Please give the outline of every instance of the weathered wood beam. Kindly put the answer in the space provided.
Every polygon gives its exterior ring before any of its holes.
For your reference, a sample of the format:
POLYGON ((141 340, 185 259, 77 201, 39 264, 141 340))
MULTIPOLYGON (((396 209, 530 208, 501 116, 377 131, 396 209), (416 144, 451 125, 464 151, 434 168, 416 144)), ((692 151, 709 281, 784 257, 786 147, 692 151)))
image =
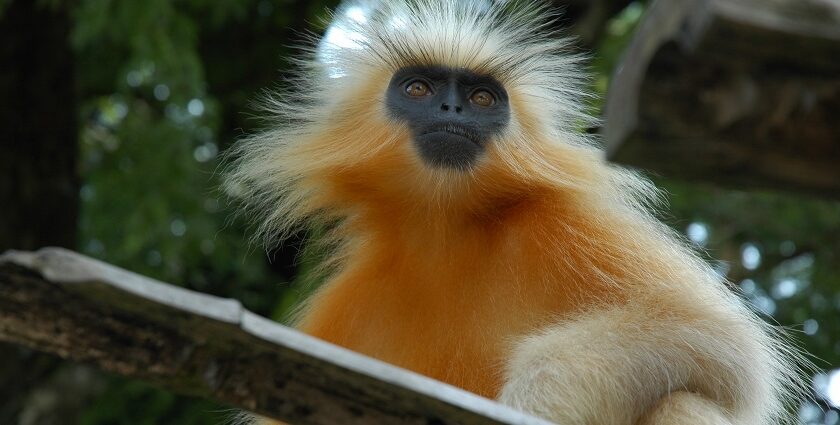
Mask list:
POLYGON ((61 248, 46 248, 36 252, 8 252, 0 256, 0 339, 77 361, 87 362, 121 375, 146 380, 177 392, 208 398, 295 424, 496 424, 546 425, 546 422, 453 387, 312 338, 247 311, 238 302, 167 285, 61 248))
POLYGON ((783 189, 840 199, 840 14, 840 0, 658 0, 651 5, 621 63, 616 69, 608 92, 603 133, 610 158, 619 162, 648 169, 666 176, 714 182, 735 187, 783 189))

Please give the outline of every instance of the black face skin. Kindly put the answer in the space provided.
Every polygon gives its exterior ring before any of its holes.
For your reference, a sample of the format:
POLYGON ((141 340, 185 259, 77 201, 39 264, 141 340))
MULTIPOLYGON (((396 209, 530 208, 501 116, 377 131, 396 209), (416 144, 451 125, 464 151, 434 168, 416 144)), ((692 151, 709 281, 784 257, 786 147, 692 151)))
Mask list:
POLYGON ((508 123, 510 114, 507 94, 502 85, 491 77, 462 69, 456 69, 440 66, 413 66, 399 69, 392 78, 386 94, 386 106, 391 117, 406 123, 412 132, 413 140, 422 158, 432 166, 461 170, 470 168, 484 151, 490 139, 504 130, 508 123))

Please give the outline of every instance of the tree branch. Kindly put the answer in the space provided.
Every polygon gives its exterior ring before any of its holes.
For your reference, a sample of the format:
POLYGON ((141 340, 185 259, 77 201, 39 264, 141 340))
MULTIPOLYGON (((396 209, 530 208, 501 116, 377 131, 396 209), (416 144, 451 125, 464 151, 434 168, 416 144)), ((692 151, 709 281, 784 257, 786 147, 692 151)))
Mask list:
POLYGON ((239 302, 167 285, 60 248, 46 248, 36 252, 8 252, 0 257, 0 339, 78 361, 93 363, 103 369, 129 377, 143 379, 181 393, 208 398, 292 423, 309 424, 521 424, 546 425, 547 423, 459 389, 334 346, 245 311, 239 302))

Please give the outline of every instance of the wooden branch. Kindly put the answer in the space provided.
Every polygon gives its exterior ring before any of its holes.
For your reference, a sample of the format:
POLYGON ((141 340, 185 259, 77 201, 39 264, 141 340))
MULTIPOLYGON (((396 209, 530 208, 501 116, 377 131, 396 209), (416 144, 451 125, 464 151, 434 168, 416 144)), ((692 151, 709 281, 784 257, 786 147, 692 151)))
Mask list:
POLYGON ((78 361, 93 363, 103 369, 129 377, 143 379, 180 393, 209 398, 291 423, 310 424, 494 424, 544 425, 548 423, 456 388, 312 338, 247 311, 238 302, 167 285, 61 248, 46 248, 36 252, 8 252, 0 257, 0 339, 78 361))
POLYGON ((613 77, 607 100, 604 134, 610 159, 670 176, 715 182, 736 187, 779 188, 836 198, 840 195, 840 87, 840 0, 658 0, 652 5, 613 77))

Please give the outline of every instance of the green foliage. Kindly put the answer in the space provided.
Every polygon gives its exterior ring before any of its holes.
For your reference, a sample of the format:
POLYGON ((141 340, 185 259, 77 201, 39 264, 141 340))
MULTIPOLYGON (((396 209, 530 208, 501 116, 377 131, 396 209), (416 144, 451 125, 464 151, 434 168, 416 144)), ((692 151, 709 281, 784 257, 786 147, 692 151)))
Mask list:
POLYGON ((672 222, 677 229, 685 231, 691 224, 704 226, 706 236, 697 242, 743 292, 745 296, 761 311, 772 316, 774 320, 791 328, 795 336, 817 360, 818 366, 825 368, 840 365, 840 329, 836 320, 840 304, 840 265, 836 256, 840 249, 840 241, 837 237, 840 226, 840 203, 795 197, 788 194, 765 192, 741 192, 663 180, 657 183, 670 193, 672 222))
MULTIPOLYGON (((794 341, 804 349, 818 368, 829 371, 840 366, 840 329, 837 318, 840 307, 840 264, 837 260, 840 244, 840 203, 796 197, 789 194, 762 192, 742 192, 658 179, 657 184, 669 192, 671 201, 670 216, 665 217, 675 228, 688 234, 700 250, 704 249, 717 269, 724 273, 756 310, 764 314, 768 321, 785 326, 794 341)), ((800 419, 807 424, 836 424, 837 413, 806 401, 800 408, 800 419)), ((828 387, 829 379, 827 373, 818 373, 812 381, 816 398, 838 402, 837 387, 828 387)), ((840 378, 834 370, 832 380, 840 378)))
POLYGON ((182 397, 158 390, 144 383, 119 379, 112 379, 107 392, 97 400, 96 405, 86 411, 78 421, 80 425, 182 425, 223 424, 231 417, 232 411, 220 408, 210 402, 182 397))

